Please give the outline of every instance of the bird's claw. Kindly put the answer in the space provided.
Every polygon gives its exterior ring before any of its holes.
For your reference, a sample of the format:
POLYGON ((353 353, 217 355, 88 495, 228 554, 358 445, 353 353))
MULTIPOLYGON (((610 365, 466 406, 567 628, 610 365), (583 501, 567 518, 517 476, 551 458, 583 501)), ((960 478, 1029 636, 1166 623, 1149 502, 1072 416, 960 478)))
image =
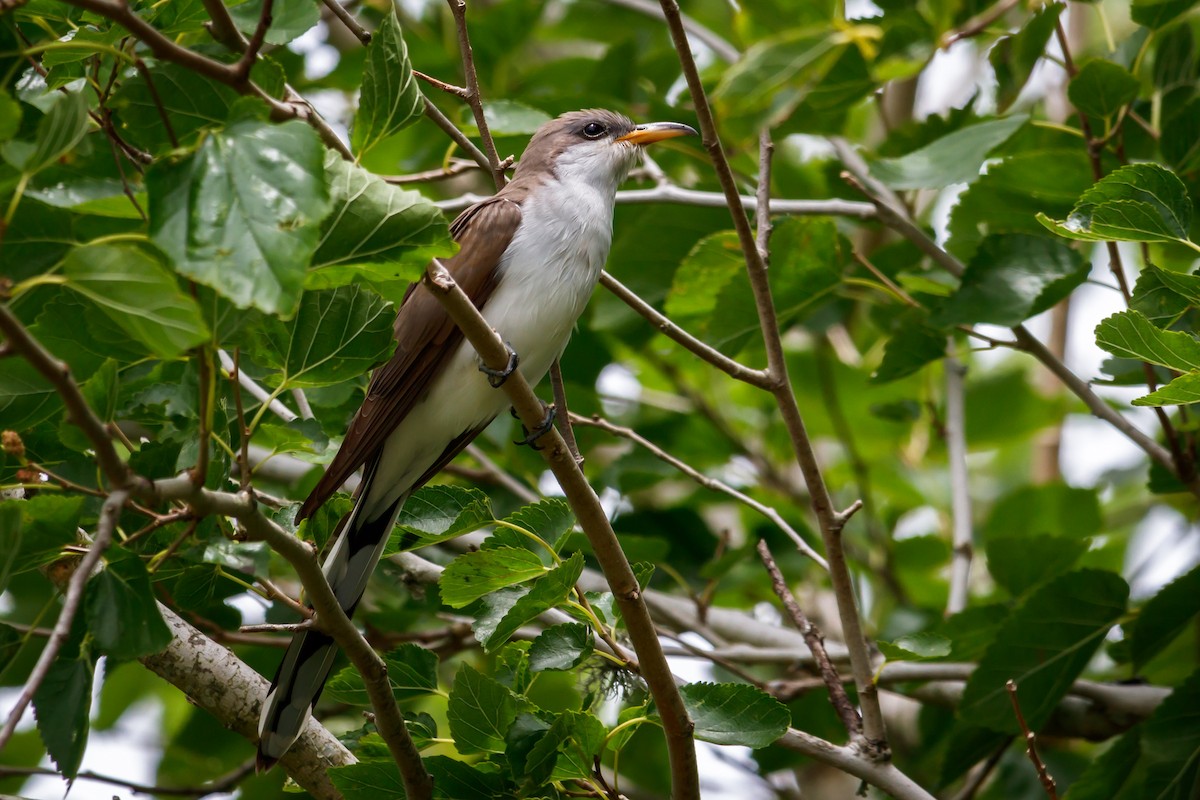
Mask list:
POLYGON ((512 373, 517 369, 519 362, 519 356, 506 341, 505 346, 508 357, 508 361, 506 365, 503 369, 497 370, 493 369, 482 363, 477 366, 479 370, 487 375, 489 384, 493 388, 500 388, 512 373))
MULTIPOLYGON (((550 431, 556 418, 556 409, 554 404, 543 404, 545 415, 535 428, 531 431, 522 424, 522 430, 526 435, 522 440, 514 440, 515 445, 528 445, 535 450, 543 449, 534 442, 550 431)), ((514 408, 513 415, 517 416, 514 408)))

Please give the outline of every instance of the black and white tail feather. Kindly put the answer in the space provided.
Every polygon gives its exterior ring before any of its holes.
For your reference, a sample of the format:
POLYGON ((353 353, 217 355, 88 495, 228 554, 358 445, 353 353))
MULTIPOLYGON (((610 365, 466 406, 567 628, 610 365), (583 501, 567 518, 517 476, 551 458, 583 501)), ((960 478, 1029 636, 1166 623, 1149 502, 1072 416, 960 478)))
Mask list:
MULTIPOLYGON (((262 772, 274 765, 300 736, 331 672, 338 650, 334 639, 319 630, 300 630, 293 636, 263 704, 260 718, 257 769, 262 772)), ((323 565, 323 572, 344 612, 351 618, 387 545, 390 533, 407 493, 372 519, 360 519, 376 471, 372 468, 365 477, 355 504, 323 565)))

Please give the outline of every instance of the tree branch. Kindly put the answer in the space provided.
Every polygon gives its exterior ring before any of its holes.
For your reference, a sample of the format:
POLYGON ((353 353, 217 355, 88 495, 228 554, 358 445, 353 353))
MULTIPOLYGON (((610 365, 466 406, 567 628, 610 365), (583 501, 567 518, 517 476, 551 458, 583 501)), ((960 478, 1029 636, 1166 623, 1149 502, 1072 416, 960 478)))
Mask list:
POLYGON ((454 18, 458 36, 458 40, 465 76, 467 93, 464 98, 472 111, 494 183, 497 190, 502 189, 506 182, 505 172, 498 156, 493 138, 490 132, 482 104, 482 100, 466 20, 467 6, 465 0, 446 0, 454 18))
MULTIPOLYGON (((651 695, 659 709, 670 758, 673 796, 681 800, 699 798, 699 782, 691 722, 662 649, 636 579, 598 499, 555 428, 551 428, 536 441, 545 445, 541 451, 564 493, 588 539, 619 606, 651 695)), ((438 261, 434 260, 427 269, 424 281, 486 364, 502 368, 508 359, 504 343, 438 261)), ((520 372, 516 370, 502 386, 523 424, 532 431, 542 422, 545 412, 542 404, 520 372)))
POLYGON ((326 8, 365 46, 370 44, 372 36, 338 0, 321 0, 326 8))
MULTIPOLYGON (((704 143, 725 196, 745 259, 767 356, 771 387, 810 493, 810 501, 820 527, 841 622, 851 657, 851 665, 862 708, 865 755, 881 759, 888 758, 886 733, 870 668, 870 656, 863 633, 853 586, 841 544, 841 531, 853 508, 838 513, 834 508, 792 391, 766 268, 747 217, 741 210, 741 201, 736 182, 720 141, 715 121, 689 45, 676 0, 659 0, 694 104, 704 143)), ((760 176, 760 182, 770 176, 760 176)))
MULTIPOLYGON (((702 25, 686 14, 681 14, 682 22, 686 31, 711 49, 717 57, 729 64, 738 61, 741 55, 738 49, 713 31, 702 25)), ((656 19, 663 19, 662 9, 652 0, 607 0, 610 4, 629 9, 656 19)))
POLYGON ((947 617, 966 608, 973 551, 973 530, 969 480, 966 458, 964 366, 950 354, 944 361, 946 392, 946 412, 945 433, 950 476, 952 516, 952 539, 953 551, 950 586, 946 610, 947 617))

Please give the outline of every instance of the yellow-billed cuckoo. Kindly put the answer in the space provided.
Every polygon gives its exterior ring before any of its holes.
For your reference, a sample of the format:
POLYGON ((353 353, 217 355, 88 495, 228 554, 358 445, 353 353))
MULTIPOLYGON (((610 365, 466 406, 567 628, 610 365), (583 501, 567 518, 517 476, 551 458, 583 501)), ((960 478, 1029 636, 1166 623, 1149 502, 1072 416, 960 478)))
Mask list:
MULTIPOLYGON (((511 181, 494 196, 465 210, 449 228, 462 249, 444 263, 452 276, 519 358, 519 369, 532 385, 538 382, 561 353, 596 284, 610 247, 615 191, 639 158, 642 145, 696 132, 678 122, 637 125, 614 111, 589 110, 568 113, 539 127, 525 151, 511 181)), ((402 303, 395 323, 396 349, 392 358, 373 374, 366 399, 352 421, 339 452, 301 508, 296 521, 309 517, 360 467, 365 468, 354 506, 322 568, 343 610, 352 615, 382 554, 402 502, 452 459, 507 406, 506 395, 495 388, 504 377, 480 367, 476 354, 427 288, 414 283, 402 303)), ((294 635, 262 707, 258 760, 260 770, 273 765, 299 736, 332 668, 338 650, 330 637, 312 629, 294 635)))

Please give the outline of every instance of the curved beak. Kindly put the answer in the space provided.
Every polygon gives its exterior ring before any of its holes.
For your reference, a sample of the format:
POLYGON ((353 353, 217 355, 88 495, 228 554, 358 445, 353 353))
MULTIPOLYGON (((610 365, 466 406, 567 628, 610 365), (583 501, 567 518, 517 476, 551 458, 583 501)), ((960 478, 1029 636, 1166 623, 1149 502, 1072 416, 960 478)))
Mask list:
POLYGON ((688 135, 698 135, 696 130, 685 124, 670 122, 657 122, 639 125, 631 132, 615 139, 619 142, 627 142, 632 144, 644 146, 661 140, 688 135))

